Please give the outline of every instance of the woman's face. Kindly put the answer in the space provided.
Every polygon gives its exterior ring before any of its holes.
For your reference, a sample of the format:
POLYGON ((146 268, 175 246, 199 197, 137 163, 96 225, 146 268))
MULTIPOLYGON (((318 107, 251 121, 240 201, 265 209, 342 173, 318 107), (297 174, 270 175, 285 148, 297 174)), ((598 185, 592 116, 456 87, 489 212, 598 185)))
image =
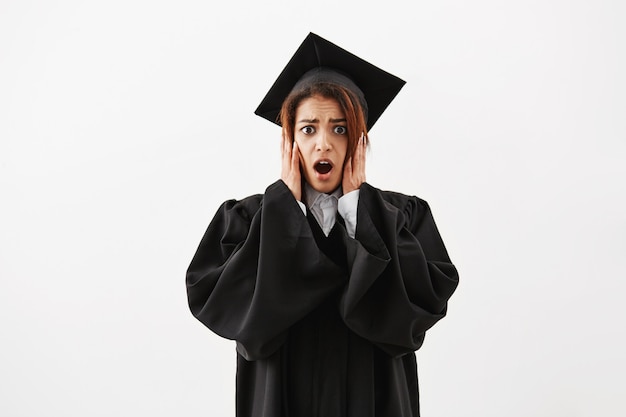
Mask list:
POLYGON ((302 101, 296 109, 295 120, 294 139, 297 143, 299 149, 302 172, 307 183, 318 192, 330 193, 341 185, 343 174, 343 168, 348 145, 348 140, 345 116, 336 100, 319 96, 312 96, 302 101))

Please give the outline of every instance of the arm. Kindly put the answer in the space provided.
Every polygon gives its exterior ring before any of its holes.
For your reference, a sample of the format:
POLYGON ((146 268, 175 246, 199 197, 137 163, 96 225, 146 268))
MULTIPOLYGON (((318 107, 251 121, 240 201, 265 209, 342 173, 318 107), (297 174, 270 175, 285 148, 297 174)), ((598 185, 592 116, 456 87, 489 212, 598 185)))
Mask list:
POLYGON ((249 361, 269 356, 281 346, 285 339, 286 329, 316 307, 340 286, 345 284, 345 277, 339 267, 320 255, 307 221, 290 190, 283 181, 277 181, 267 189, 261 201, 231 201, 224 203, 209 226, 187 271, 187 286, 189 303, 192 313, 202 322, 220 336, 236 340, 239 353, 249 361))
POLYGON ((356 239, 348 243, 348 254, 351 267, 349 281, 341 300, 341 312, 346 324, 359 335, 371 341, 394 357, 417 349, 421 346, 426 331, 445 315, 448 300, 458 285, 458 275, 448 256, 427 203, 415 197, 409 197, 389 193, 386 200, 381 192, 363 182, 360 193, 356 239))

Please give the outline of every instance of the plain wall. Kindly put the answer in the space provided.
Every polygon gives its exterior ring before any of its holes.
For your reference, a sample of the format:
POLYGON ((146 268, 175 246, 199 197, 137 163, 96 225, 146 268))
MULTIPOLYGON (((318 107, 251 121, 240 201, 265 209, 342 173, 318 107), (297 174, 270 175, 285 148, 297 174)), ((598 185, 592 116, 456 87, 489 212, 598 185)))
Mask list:
POLYGON ((301 3, 272 0, 235 2, 116 0, 107 2, 2 0, 0 4, 0 412, 1 416, 234 416, 235 343, 218 338, 191 316, 186 303, 184 273, 207 226, 222 201, 261 192, 280 176, 279 129, 252 113, 304 37, 312 31, 408 81, 371 133, 372 147, 368 156, 367 181, 373 185, 428 199, 451 256, 461 274, 461 284, 451 300, 447 317, 430 331, 418 356, 423 416, 429 417, 624 416, 623 377, 626 373, 624 312, 626 233, 626 56, 625 3, 617 1, 366 1, 301 3))

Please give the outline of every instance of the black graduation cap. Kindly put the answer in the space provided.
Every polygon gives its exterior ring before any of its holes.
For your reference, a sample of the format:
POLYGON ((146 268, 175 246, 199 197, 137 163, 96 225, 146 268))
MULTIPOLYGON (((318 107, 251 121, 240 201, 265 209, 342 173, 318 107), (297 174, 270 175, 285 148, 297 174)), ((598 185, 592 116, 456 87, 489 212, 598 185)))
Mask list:
POLYGON ((255 111, 256 114, 274 123, 279 124, 278 116, 283 102, 296 85, 301 86, 307 83, 318 81, 332 81, 345 86, 358 95, 367 110, 367 129, 371 128, 404 85, 405 81, 373 65, 313 33, 309 33, 255 111))

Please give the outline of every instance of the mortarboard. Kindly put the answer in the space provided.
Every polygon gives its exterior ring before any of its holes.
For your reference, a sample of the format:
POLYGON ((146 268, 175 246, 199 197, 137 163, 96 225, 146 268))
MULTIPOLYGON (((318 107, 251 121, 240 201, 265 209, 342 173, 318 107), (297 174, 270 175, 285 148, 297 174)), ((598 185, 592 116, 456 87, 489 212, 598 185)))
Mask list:
POLYGON ((405 84, 403 80, 375 66, 313 33, 309 33, 272 86, 256 110, 256 114, 274 123, 279 124, 278 118, 283 102, 293 89, 297 86, 318 81, 330 81, 347 87, 357 95, 367 110, 367 129, 371 128, 405 84))

